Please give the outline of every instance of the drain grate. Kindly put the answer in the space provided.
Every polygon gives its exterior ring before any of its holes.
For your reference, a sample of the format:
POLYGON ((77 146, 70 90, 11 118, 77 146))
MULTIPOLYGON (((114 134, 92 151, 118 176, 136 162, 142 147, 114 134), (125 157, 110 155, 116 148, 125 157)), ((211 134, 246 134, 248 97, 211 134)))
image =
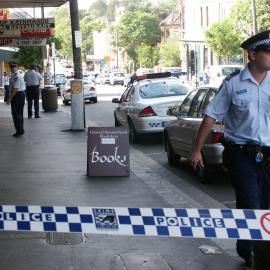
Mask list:
POLYGON ((47 233, 46 236, 46 242, 51 245, 76 245, 80 244, 85 243, 85 238, 83 234, 77 233, 72 234, 70 233, 47 233))

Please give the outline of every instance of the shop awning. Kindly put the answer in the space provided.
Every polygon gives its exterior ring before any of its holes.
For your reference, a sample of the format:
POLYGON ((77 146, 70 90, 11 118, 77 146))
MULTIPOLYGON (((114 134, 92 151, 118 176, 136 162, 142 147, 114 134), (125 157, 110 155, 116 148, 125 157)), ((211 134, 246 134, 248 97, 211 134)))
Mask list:
POLYGON ((41 7, 57 7, 62 5, 66 3, 69 0, 1 0, 0 3, 0 8, 22 8, 41 7))

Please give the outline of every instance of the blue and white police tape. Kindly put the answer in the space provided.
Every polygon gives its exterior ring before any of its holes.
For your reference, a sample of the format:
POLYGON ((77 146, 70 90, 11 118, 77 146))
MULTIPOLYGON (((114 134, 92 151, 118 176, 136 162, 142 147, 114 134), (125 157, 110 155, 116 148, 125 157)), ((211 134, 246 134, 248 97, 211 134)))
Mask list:
POLYGON ((185 209, 163 208, 115 208, 111 207, 107 208, 48 206, 26 206, 2 205, 0 208, 0 231, 7 231, 51 232, 68 233, 73 233, 108 234, 134 236, 157 236, 180 237, 205 238, 263 240, 270 241, 270 210, 246 210, 224 209, 185 209))

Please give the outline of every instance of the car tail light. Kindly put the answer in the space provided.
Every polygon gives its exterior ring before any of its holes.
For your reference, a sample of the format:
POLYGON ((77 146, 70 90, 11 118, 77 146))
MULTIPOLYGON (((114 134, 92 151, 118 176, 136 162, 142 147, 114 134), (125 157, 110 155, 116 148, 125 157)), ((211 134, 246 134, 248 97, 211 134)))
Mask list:
POLYGON ((96 91, 96 88, 95 87, 91 87, 90 90, 91 91, 96 91))
POLYGON ((213 131, 212 134, 212 143, 214 144, 222 142, 221 141, 221 137, 224 135, 222 134, 224 133, 220 132, 213 131))
POLYGON ((140 112, 139 117, 147 117, 156 116, 156 114, 152 108, 153 107, 149 106, 147 107, 140 112))

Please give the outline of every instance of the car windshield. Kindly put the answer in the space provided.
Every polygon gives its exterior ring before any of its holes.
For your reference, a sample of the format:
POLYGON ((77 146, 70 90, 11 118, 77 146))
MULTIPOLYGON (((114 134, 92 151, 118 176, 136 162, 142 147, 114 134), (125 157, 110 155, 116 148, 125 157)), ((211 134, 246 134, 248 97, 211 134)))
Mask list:
POLYGON ((240 67, 223 67, 222 70, 222 76, 227 76, 236 71, 240 69, 240 67))
POLYGON ((159 82, 155 83, 152 83, 141 86, 139 90, 140 95, 143 99, 147 99, 163 97, 178 96, 186 95, 189 91, 188 87, 180 83, 176 82, 159 82))

